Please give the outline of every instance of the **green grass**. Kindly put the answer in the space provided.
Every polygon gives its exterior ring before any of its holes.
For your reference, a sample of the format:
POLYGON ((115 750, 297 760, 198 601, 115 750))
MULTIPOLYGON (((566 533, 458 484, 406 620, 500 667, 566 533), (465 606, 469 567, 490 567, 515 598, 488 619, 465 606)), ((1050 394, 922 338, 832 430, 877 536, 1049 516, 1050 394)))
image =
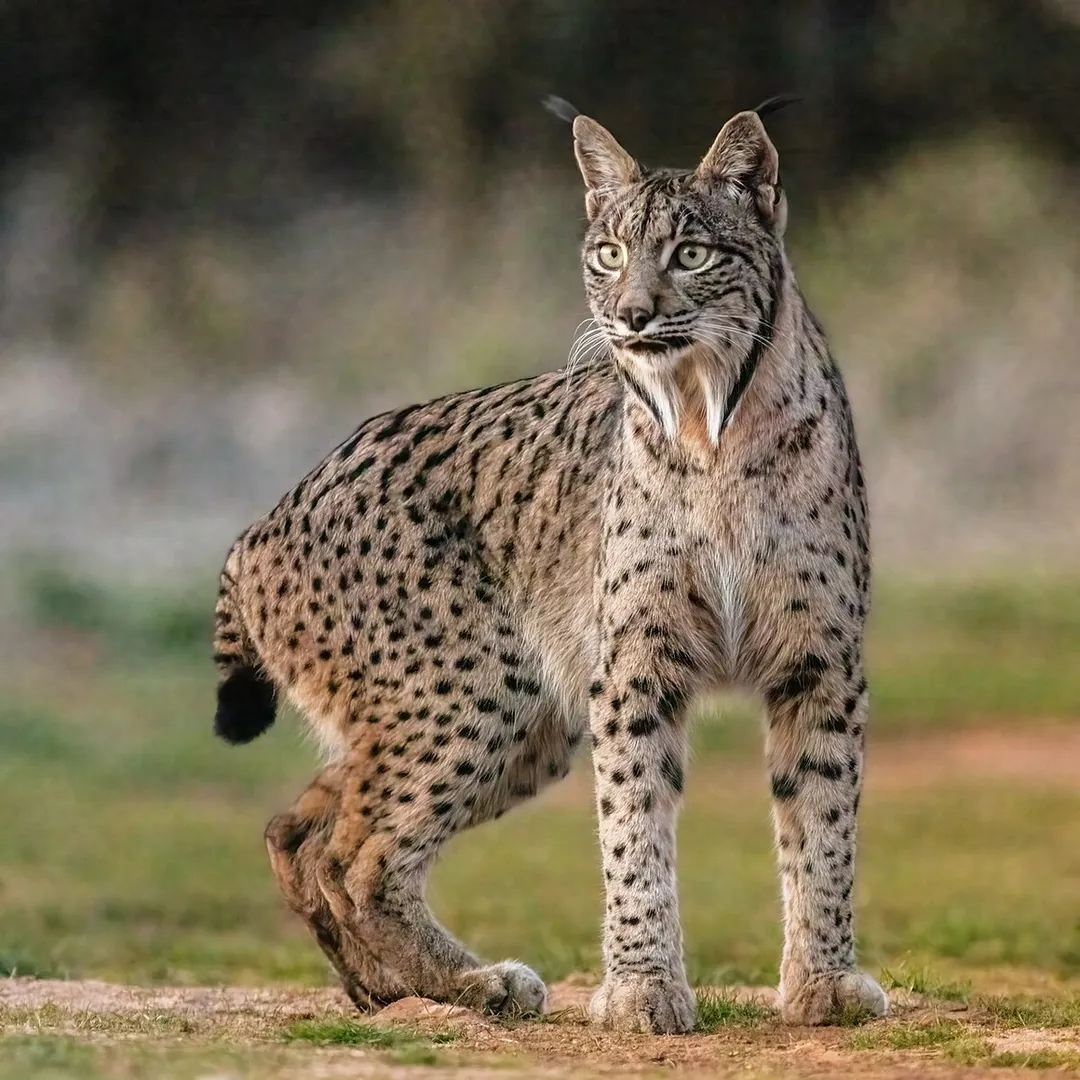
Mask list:
POLYGON ((697 998, 698 1013, 695 1030, 701 1033, 712 1033, 723 1027, 751 1027, 775 1019, 776 1015, 773 1010, 757 1001, 738 1000, 734 994, 713 990, 698 991, 697 998))
POLYGON ((851 1033, 845 1041, 849 1048, 860 1050, 886 1049, 900 1051, 905 1050, 935 1048, 952 1048, 971 1039, 969 1027, 957 1021, 940 1021, 923 1024, 906 1024, 892 1027, 868 1026, 851 1033))
POLYGON ((15 1077, 32 1077, 36 1080, 55 1080, 78 1077, 95 1077, 100 1075, 101 1055, 100 1050, 73 1036, 38 1035, 0 1037, 0 1075, 15 1077))
POLYGON ((224 1043, 208 1044, 174 1040, 158 1041, 127 1039, 114 1041, 88 1040, 80 1036, 59 1034, 0 1035, 0 1076, 9 1080, 204 1080, 287 1080, 314 1075, 366 1077, 386 1075, 379 1065, 443 1065, 447 1063, 432 1050, 421 1046, 373 1053, 373 1066, 359 1072, 355 1057, 346 1057, 350 1048, 314 1048, 310 1044, 224 1043), (318 1054, 320 1060, 331 1057, 330 1069, 313 1073, 313 1056, 318 1054))
POLYGON ((455 1032, 439 1032, 430 1036, 402 1027, 383 1027, 346 1020, 314 1021, 304 1020, 292 1023, 284 1030, 282 1038, 287 1042, 302 1042, 320 1046, 362 1047, 374 1050, 392 1051, 391 1060, 399 1064, 434 1065, 442 1061, 435 1047, 451 1044, 458 1038, 455 1032))
POLYGON ((882 985, 887 990, 898 989, 944 1001, 965 1002, 971 998, 972 988, 969 982, 945 980, 924 964, 912 966, 903 963, 895 967, 887 967, 882 970, 882 985))
MULTIPOLYGON (((299 790, 315 763, 305 762, 287 722, 262 743, 241 751, 214 744, 198 709, 197 683, 182 696, 173 694, 144 719, 156 731, 113 741, 73 763, 62 757, 8 751, 0 762, 0 806, 19 827, 0 833, 0 862, 5 868, 5 901, 0 911, 0 952, 5 968, 28 974, 92 975, 149 982, 265 981, 321 983, 328 979, 322 957, 276 894, 261 839, 264 822, 299 790)), ((945 959, 967 965, 1028 964, 1063 974, 1080 973, 1080 934, 1075 913, 1080 853, 1073 841, 1080 808, 1080 792, 955 786, 876 794, 871 767, 861 838, 860 927, 865 952, 874 962, 909 956, 921 964, 945 959)), ((432 894, 438 912, 482 952, 492 956, 523 955, 550 978, 597 965, 601 889, 591 808, 585 781, 454 841, 434 874, 432 894)), ((766 791, 758 761, 745 758, 745 780, 724 789, 711 779, 714 761, 702 756, 691 770, 681 832, 681 879, 689 968, 698 981, 772 981, 780 940, 766 791)), ((58 729, 91 722, 92 695, 85 695, 81 717, 44 714, 35 722, 58 729)), ((138 713, 146 697, 123 689, 115 696, 116 707, 138 713)))
POLYGON ((1040 998, 1028 996, 1011 997, 1007 996, 978 996, 973 1001, 973 1005, 991 1017, 997 1025, 1006 1028, 1033 1027, 1054 1029, 1061 1028, 1080 1028, 1080 998, 1075 997, 1061 1000, 1040 998))
POLYGON ((892 1026, 876 1025, 853 1032, 845 1040, 845 1049, 857 1051, 915 1052, 923 1056, 939 1057, 962 1065, 986 1068, 1023 1068, 1035 1070, 1061 1069, 1075 1072, 1080 1066, 1080 1053, 1070 1049, 1042 1048, 1022 1051, 1012 1050, 997 1050, 983 1031, 961 1021, 945 1020, 920 1023, 903 1023, 892 1026))
POLYGON ((106 1036, 117 1038, 136 1036, 170 1037, 196 1034, 208 1026, 186 1015, 166 1012, 149 1013, 141 1012, 73 1010, 52 1003, 35 1008, 16 1008, 0 1005, 0 1027, 4 1030, 31 1030, 40 1034, 73 1033, 89 1036, 106 1036))
POLYGON ((927 584, 905 586, 887 581, 877 588, 867 645, 874 722, 884 729, 902 730, 917 724, 951 725, 997 717, 1009 719, 1062 719, 1074 715, 1080 695, 1080 672, 1074 660, 1080 652, 1080 589, 1074 583, 1036 580, 1020 583, 993 580, 956 588, 927 584))
POLYGON ((1058 1051, 1050 1049, 1043 1050, 991 1052, 981 1059, 977 1058, 970 1063, 980 1064, 994 1068, 1007 1068, 1011 1069, 1024 1068, 1035 1070, 1065 1070, 1074 1072, 1080 1069, 1080 1054, 1070 1051, 1058 1051))

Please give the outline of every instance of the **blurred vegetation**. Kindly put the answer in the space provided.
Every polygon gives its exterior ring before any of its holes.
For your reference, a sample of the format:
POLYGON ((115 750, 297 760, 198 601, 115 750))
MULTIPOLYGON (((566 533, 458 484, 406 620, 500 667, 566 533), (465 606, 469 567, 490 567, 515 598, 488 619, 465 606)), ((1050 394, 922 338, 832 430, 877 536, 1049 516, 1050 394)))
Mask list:
POLYGON ((679 160, 700 153, 726 115, 780 89, 797 90, 809 99, 793 129, 813 160, 806 177, 822 191, 928 137, 961 134, 989 119, 1012 125, 1069 161, 1080 156, 1074 108, 1080 28, 1072 5, 1010 0, 769 0, 719 5, 701 2, 662 4, 620 0, 472 0, 451 6, 437 0, 174 0, 149 5, 133 0, 6 0, 0 7, 0 98, 5 104, 0 140, 6 167, 75 132, 91 212, 87 222, 102 240, 136 224, 224 217, 256 227, 271 224, 315 183, 374 190, 412 186, 438 192, 452 201, 474 198, 523 154, 537 160, 557 152, 550 121, 537 108, 540 93, 560 91, 616 129, 634 129, 646 159, 679 160))
MULTIPOLYGON (((618 0, 286 0, 167 0, 150 5, 133 0, 4 0, 0 5, 0 218, 7 243, 1 328, 8 338, 44 337, 89 342, 85 361, 103 363, 126 344, 152 365, 192 364, 212 373, 307 354, 308 338, 330 319, 340 343, 353 329, 344 310, 311 309, 305 300, 337 276, 369 315, 376 299, 363 289, 407 248, 418 247, 439 265, 411 263, 428 331, 445 313, 424 282, 461 269, 463 249, 500 230, 535 249, 544 222, 512 228, 522 204, 492 210, 520 178, 561 171, 551 199, 554 213, 579 215, 577 202, 559 198, 576 187, 564 128, 538 107, 542 94, 560 92, 619 132, 646 161, 692 162, 729 114, 781 89, 805 94, 807 103, 776 121, 787 185, 804 214, 919 146, 990 129, 1071 170, 1080 158, 1075 112, 1080 76, 1080 15, 1071 3, 1046 0, 756 0, 752 2, 660 4, 618 0), (305 261, 307 226, 324 236, 336 226, 356 243, 294 278, 281 265, 305 261), (363 208, 392 227, 371 235, 342 209, 363 208)), ((403 322, 400 303, 388 330, 403 322)))

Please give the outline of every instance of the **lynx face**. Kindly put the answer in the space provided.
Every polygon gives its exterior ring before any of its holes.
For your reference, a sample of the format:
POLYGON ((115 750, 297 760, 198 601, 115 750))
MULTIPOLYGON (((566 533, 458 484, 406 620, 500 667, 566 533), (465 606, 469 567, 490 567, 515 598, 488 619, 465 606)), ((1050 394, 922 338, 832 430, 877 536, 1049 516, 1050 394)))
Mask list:
POLYGON ((606 129, 582 116, 575 121, 575 148, 585 183, 589 223, 581 252, 585 290, 592 314, 611 346, 617 366, 671 438, 687 405, 685 382, 680 388, 677 368, 690 361, 703 398, 714 443, 724 420, 724 397, 737 378, 740 361, 752 352, 755 343, 771 340, 783 270, 781 240, 787 211, 778 176, 776 152, 755 115, 744 113, 727 124, 696 171, 645 170, 622 149, 606 129))
POLYGON ((590 224, 583 248, 583 270, 587 296, 594 316, 606 332, 613 347, 645 365, 670 366, 687 356, 693 347, 730 351, 741 344, 745 350, 754 335, 763 331, 773 287, 773 263, 778 254, 775 239, 747 194, 704 184, 694 173, 678 174, 651 174, 607 202, 600 216, 590 224))

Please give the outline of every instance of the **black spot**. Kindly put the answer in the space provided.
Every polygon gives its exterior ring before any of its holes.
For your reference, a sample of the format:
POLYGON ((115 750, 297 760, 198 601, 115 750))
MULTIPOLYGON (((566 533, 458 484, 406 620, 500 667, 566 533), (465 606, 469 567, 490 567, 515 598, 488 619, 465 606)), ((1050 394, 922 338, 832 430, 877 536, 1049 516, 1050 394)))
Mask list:
POLYGON ((661 773, 676 793, 682 793, 684 784, 684 776, 682 764, 670 750, 664 754, 661 763, 661 773))
POLYGON ((654 715, 650 714, 633 719, 627 726, 627 730, 630 735, 636 737, 648 736, 657 731, 660 727, 660 720, 654 715))
POLYGON ((771 789, 773 797, 778 800, 787 800, 792 798, 798 793, 798 786, 795 778, 787 775, 779 774, 773 776, 771 782, 771 789))
POLYGON ((847 731, 847 721, 845 717, 837 714, 830 714, 823 719, 819 725, 821 730, 834 733, 843 733, 847 731))
POLYGON ((658 703, 658 711, 662 719, 669 721, 681 710, 685 702, 685 693, 677 687, 669 686, 663 692, 658 703))
POLYGON ((693 669, 695 666, 695 661, 691 654, 684 650, 673 647, 669 645, 665 645, 663 652, 663 656, 668 660, 682 667, 693 669))
POLYGON ((838 763, 816 759, 807 754, 803 754, 799 760, 797 768, 802 773, 815 772, 828 780, 837 780, 842 776, 843 770, 842 766, 838 763))
POLYGON ((785 677, 766 691, 766 699, 769 705, 774 707, 786 702, 799 699, 809 694, 820 684, 822 676, 828 669, 828 663, 821 657, 813 653, 808 653, 788 671, 785 677))

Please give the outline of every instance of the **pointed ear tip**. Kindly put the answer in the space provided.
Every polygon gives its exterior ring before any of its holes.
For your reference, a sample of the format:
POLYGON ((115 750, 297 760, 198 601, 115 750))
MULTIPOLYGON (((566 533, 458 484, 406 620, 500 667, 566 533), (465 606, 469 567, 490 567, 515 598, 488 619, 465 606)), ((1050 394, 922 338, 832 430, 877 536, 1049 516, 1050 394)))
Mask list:
POLYGON ((572 133, 575 143, 584 143, 596 148, 603 147, 608 147, 615 142, 614 138, 608 130, 597 121, 583 114, 578 114, 572 124, 572 133))
POLYGON ((756 110, 746 110, 739 113, 734 117, 732 122, 736 122, 741 126, 748 126, 763 133, 765 132, 765 125, 761 117, 756 110))

